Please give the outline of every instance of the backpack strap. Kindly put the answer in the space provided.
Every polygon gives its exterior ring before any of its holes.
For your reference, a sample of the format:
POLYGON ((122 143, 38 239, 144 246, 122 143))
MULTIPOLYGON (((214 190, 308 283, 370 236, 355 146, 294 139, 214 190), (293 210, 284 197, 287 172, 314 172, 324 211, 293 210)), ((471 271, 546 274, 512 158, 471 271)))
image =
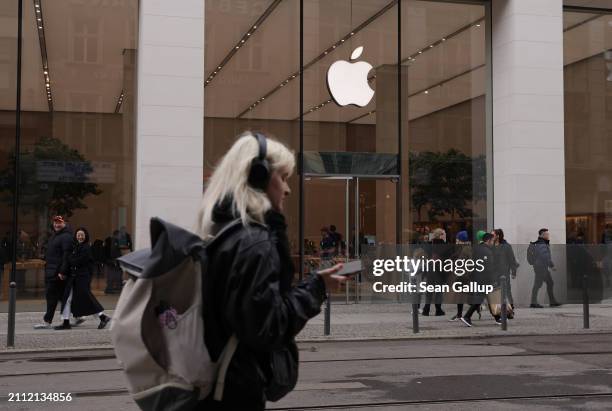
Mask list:
POLYGON ((217 375, 217 380, 215 386, 214 397, 213 397, 215 401, 221 401, 223 397, 224 386, 225 380, 226 375, 229 364, 234 354, 238 344, 238 340, 235 334, 233 334, 228 341, 222 352, 220 356, 220 363, 217 375))

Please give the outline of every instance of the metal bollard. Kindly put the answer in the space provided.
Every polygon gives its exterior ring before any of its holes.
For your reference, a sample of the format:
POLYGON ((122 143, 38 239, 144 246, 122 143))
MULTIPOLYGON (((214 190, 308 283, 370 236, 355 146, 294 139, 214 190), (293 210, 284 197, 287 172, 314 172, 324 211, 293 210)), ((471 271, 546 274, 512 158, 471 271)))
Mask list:
POLYGON ((500 278, 501 286, 501 329, 505 332, 507 329, 507 310, 506 301, 507 297, 506 280, 506 275, 502 275, 500 278))
POLYGON ((15 281, 11 281, 9 284, 9 313, 8 318, 7 341, 7 347, 11 348, 15 348, 15 316, 16 294, 16 285, 17 285, 15 281))
POLYGON ((326 293, 326 305, 324 319, 324 335, 328 336, 330 333, 331 311, 330 293, 326 293))
POLYGON ((586 273, 584 273, 583 276, 583 329, 589 329, 590 327, 589 297, 588 292, 588 277, 586 273))
POLYGON ((412 304, 412 323, 413 333, 419 333, 419 305, 417 304, 412 304))

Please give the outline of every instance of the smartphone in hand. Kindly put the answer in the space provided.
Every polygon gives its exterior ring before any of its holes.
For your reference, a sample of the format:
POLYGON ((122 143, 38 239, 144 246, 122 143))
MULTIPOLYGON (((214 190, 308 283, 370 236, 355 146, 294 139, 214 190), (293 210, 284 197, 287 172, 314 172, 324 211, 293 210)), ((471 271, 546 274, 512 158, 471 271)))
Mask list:
POLYGON ((359 272, 363 270, 362 260, 355 260, 344 263, 342 269, 338 272, 334 274, 336 275, 340 275, 349 276, 359 272))

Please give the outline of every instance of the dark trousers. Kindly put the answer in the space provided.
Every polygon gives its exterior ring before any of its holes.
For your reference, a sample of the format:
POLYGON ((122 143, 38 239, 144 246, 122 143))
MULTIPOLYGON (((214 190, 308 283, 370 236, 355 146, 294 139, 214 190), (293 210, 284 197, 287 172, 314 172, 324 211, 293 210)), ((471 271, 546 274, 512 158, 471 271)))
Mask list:
MULTIPOLYGON (((426 292, 425 295, 425 304, 423 310, 423 312, 429 313, 431 303, 433 302, 436 308, 436 312, 441 312, 442 310, 443 294, 438 292, 426 292)), ((427 273, 426 281, 427 285, 440 285, 444 284, 444 278, 443 274, 435 272, 427 273)))
POLYGON ((474 303, 470 305, 470 306, 464 317, 470 319, 474 312, 478 311, 480 307, 480 306, 485 299, 487 297, 484 295, 475 295, 472 300, 474 301, 474 303))
MULTIPOLYGON (((431 304, 429 302, 424 305, 423 310, 424 313, 429 313, 430 311, 430 306, 431 304)), ((444 310, 442 310, 442 305, 440 304, 435 304, 436 312, 440 312, 444 310)))
POLYGON ((531 304, 537 304, 537 298, 539 290, 544 282, 546 284, 546 288, 550 303, 551 304, 555 304, 556 302, 553 291, 554 287, 554 282, 551 275, 549 270, 545 268, 534 268, 535 275, 534 284, 532 290, 531 300, 531 304))
POLYGON ((58 303, 61 302, 64 292, 65 282, 56 277, 47 277, 45 280, 45 295, 47 307, 46 312, 44 316, 44 321, 50 323, 52 322, 58 303))

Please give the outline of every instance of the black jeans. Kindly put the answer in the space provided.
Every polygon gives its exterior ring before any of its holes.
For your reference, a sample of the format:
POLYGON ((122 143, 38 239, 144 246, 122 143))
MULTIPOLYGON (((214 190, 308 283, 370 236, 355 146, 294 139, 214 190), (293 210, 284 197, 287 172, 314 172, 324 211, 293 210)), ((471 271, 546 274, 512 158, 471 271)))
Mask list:
POLYGON ((47 307, 46 312, 44 316, 44 321, 50 323, 52 322, 58 303, 61 302, 62 298, 64 294, 65 286, 65 281, 60 280, 57 276, 52 277, 45 277, 45 286, 46 290, 45 295, 47 307))
POLYGON ((531 304, 537 304, 537 300, 538 292, 541 287, 543 283, 546 283, 546 288, 550 303, 551 304, 557 304, 554 295, 554 282, 551 275, 549 270, 546 268, 539 268, 534 267, 535 276, 534 283, 532 290, 531 300, 531 304))
POLYGON ((480 306, 485 299, 487 297, 484 295, 474 295, 472 299, 473 303, 470 306, 464 317, 470 319, 474 312, 476 312, 480 307, 480 306))

